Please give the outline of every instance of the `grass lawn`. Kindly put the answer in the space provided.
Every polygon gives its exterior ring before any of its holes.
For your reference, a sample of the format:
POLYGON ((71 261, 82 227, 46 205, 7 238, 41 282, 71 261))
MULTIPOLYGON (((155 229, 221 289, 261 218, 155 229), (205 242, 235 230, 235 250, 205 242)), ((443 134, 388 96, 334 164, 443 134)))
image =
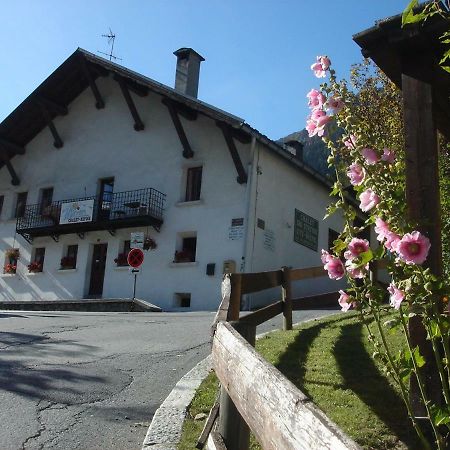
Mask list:
MULTIPOLYGON (((420 449, 397 388, 383 374, 382 370, 372 358, 373 349, 367 338, 367 332, 354 313, 346 313, 306 323, 289 332, 277 331, 258 339, 256 347, 263 357, 274 365, 350 436, 365 449, 420 449)), ((190 407, 184 426, 182 440, 178 447, 182 450, 193 449, 205 422, 191 419, 199 412, 208 413, 217 395, 217 380, 212 373, 200 387, 190 407)), ((398 350, 402 342, 400 334, 388 334, 388 338, 398 350)), ((255 450, 260 448, 253 439, 250 447, 255 450)))

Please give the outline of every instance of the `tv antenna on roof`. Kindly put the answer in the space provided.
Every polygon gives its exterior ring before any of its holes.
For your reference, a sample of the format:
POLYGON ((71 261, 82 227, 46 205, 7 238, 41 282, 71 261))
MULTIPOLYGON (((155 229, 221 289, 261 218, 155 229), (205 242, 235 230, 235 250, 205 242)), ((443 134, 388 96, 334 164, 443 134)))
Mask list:
POLYGON ((104 34, 100 35, 108 39, 108 45, 112 45, 109 53, 101 52, 103 51, 98 51, 98 52, 107 56, 108 56, 110 61, 113 59, 116 60, 122 60, 122 58, 117 57, 113 55, 114 45, 115 40, 116 36, 112 31, 110 27, 109 30, 109 34, 104 34))

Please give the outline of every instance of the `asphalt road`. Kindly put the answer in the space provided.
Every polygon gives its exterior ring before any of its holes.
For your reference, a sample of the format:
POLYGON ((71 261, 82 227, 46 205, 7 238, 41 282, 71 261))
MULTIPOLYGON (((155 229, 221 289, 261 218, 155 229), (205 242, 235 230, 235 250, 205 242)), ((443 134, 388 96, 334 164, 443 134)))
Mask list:
MULTIPOLYGON (((153 414, 180 378, 210 352, 209 330, 214 314, 206 312, 194 313, 102 313, 0 312, 0 450, 27 450, 44 449, 73 450, 109 449, 122 450, 140 449, 153 414)), ((306 320, 329 313, 328 311, 304 311, 295 313, 295 321, 306 320)), ((258 333, 279 327, 282 321, 280 317, 258 328, 258 333)))

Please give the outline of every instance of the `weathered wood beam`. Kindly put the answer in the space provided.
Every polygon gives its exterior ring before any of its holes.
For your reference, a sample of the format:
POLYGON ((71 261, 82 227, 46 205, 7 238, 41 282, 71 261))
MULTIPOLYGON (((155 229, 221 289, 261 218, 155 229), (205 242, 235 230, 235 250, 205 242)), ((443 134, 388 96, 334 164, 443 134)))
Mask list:
POLYGON ((5 165, 7 169, 11 176, 11 184, 15 186, 19 185, 20 184, 20 180, 9 159, 10 158, 5 157, 3 158, 2 158, 5 165))
POLYGON ((47 111, 54 113, 54 114, 64 116, 68 114, 68 110, 67 106, 63 105, 60 104, 41 96, 37 97, 36 102, 41 105, 47 109, 47 111))
POLYGON ((237 181, 240 185, 247 182, 247 174, 244 168, 233 138, 231 128, 230 126, 222 122, 217 121, 216 124, 221 129, 227 145, 229 151, 238 174, 237 181))
POLYGON ((177 111, 179 115, 190 121, 194 121, 196 120, 198 116, 198 112, 195 110, 182 103, 178 102, 172 100, 172 103, 177 111))
MULTIPOLYGON (((440 275, 442 271, 442 254, 438 163, 439 152, 436 127, 433 116, 432 85, 408 72, 408 62, 402 73, 402 81, 404 120, 406 180, 406 195, 409 219, 418 226, 419 230, 429 237, 431 244, 430 251, 426 263, 435 275, 440 275)), ((440 384, 431 345, 427 339, 425 328, 418 315, 409 320, 409 329, 413 346, 418 346, 427 363, 422 370, 426 383, 428 393, 435 403, 439 404, 441 395, 440 390, 440 384)), ((415 377, 411 377, 411 397, 416 415, 423 415, 424 410, 415 377)), ((436 306, 441 309, 441 303, 436 306)))
POLYGON ((49 128, 53 137, 54 141, 53 146, 58 149, 63 147, 63 142, 55 126, 51 115, 45 104, 39 101, 38 100, 38 105, 45 120, 47 125, 49 128))
POLYGON ((183 147, 183 158, 191 158, 195 155, 190 145, 181 122, 176 108, 172 101, 166 98, 163 98, 162 103, 167 107, 176 130, 181 143, 183 147))
POLYGON ((25 148, 17 144, 11 142, 6 139, 0 137, 0 146, 1 146, 7 151, 16 154, 25 154, 25 148))
POLYGON ((81 69, 90 86, 92 92, 96 100, 96 105, 95 105, 97 109, 104 109, 105 105, 104 101, 99 91, 94 78, 88 66, 88 64, 84 56, 80 54, 79 58, 81 69))
POLYGON ((116 76, 114 78, 118 83, 124 98, 127 104, 134 121, 135 122, 134 127, 135 130, 138 131, 144 130, 145 126, 140 117, 133 100, 129 91, 128 86, 125 80, 122 77, 116 76))
POLYGON ((233 138, 244 144, 248 144, 251 143, 252 138, 250 134, 242 130, 234 128, 231 128, 233 138))

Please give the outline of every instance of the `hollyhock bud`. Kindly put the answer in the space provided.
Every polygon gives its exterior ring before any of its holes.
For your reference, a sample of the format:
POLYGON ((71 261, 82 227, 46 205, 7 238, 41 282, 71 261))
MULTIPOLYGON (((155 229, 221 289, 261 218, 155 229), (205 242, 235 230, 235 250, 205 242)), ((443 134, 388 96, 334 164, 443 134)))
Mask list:
POLYGON ((405 295, 403 291, 399 289, 392 283, 391 283, 387 289, 390 294, 390 305, 396 309, 398 310, 400 308, 401 304, 404 299, 405 295))
POLYGON ((344 107, 344 103, 341 98, 332 96, 334 97, 329 98, 325 105, 325 108, 332 114, 338 114, 342 109, 344 107))
POLYGON ((361 193, 359 197, 360 201, 360 208, 363 212, 367 212, 368 211, 374 207, 380 202, 380 198, 379 197, 375 192, 370 189, 367 189, 367 190, 361 193))
POLYGON ((398 254, 401 260, 403 260, 407 264, 422 264, 426 260, 431 245, 428 238, 417 231, 412 231, 414 232, 405 234, 397 244, 395 250, 398 254))
POLYGON ((370 246, 368 240, 364 239, 357 238, 353 238, 348 245, 348 250, 344 253, 344 257, 348 260, 350 260, 359 257, 360 254, 368 251, 370 246))
POLYGON ((361 152, 362 155, 365 159, 367 163, 367 164, 372 165, 376 164, 379 160, 379 158, 375 150, 368 148, 364 148, 361 152))
POLYGON ((342 311, 346 312, 351 308, 356 306, 356 302, 352 301, 351 297, 345 292, 341 290, 339 290, 340 298, 339 296, 338 302, 341 307, 342 311))
POLYGON ((356 163, 354 163, 349 166, 347 173, 347 177, 348 176, 352 185, 356 186, 360 185, 363 181, 365 177, 365 171, 363 167, 356 163))
POLYGON ((396 158, 396 156, 394 152, 392 150, 385 148, 381 157, 381 159, 389 164, 393 164, 396 158))

